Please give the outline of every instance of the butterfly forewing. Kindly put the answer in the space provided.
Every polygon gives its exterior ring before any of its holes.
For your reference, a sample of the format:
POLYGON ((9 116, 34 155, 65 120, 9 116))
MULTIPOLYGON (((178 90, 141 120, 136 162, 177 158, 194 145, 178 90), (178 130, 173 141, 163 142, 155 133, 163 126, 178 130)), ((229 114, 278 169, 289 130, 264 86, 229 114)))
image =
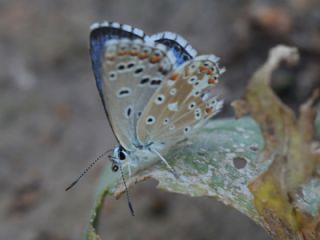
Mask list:
POLYGON ((140 145, 136 138, 136 126, 137 120, 154 91, 163 84, 164 76, 171 70, 174 63, 172 59, 167 55, 165 46, 160 44, 152 43, 148 43, 140 39, 133 40, 123 39, 106 42, 101 59, 102 85, 104 102, 109 116, 109 120, 117 138, 122 146, 128 150, 140 145))
POLYGON ((200 56, 188 61, 172 72, 167 76, 164 84, 155 92, 145 108, 138 122, 137 127, 138 139, 145 144, 149 142, 158 142, 167 143, 172 141, 176 141, 185 137, 195 128, 203 124, 208 119, 219 111, 222 106, 222 101, 218 101, 211 91, 218 81, 218 78, 222 71, 218 66, 216 57, 212 55, 200 56))

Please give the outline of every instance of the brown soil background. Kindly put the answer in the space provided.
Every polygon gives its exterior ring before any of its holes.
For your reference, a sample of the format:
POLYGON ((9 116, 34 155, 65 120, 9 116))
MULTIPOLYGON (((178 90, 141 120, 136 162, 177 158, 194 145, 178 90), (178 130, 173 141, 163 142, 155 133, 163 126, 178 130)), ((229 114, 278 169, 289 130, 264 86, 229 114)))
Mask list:
MULTIPOLYGON (((97 92, 89 60, 88 48, 89 24, 102 20, 113 20, 139 27, 149 34, 165 30, 180 33, 201 53, 213 53, 221 57, 223 65, 228 67, 219 87, 226 102, 226 107, 218 117, 234 116, 228 103, 241 96, 249 77, 265 60, 269 48, 279 43, 296 46, 301 50, 302 58, 300 65, 290 69, 284 66, 274 74, 274 88, 281 98, 296 110, 298 105, 306 99, 312 89, 320 84, 320 7, 317 0, 258 1, 232 0, 225 1, 197 0, 176 1, 118 0, 103 1, 99 0, 88 1, 82 0, 57 1, 43 0, 0 0, 0 194, 0 240, 72 240, 81 239, 88 221, 98 177, 104 162, 99 163, 76 188, 66 193, 64 189, 97 155, 116 144, 109 127, 97 92)), ((131 217, 124 198, 117 201, 111 198, 106 200, 100 231, 103 239, 212 239, 263 240, 270 239, 263 230, 242 214, 211 199, 201 198, 192 198, 176 194, 161 192, 155 188, 157 182, 149 181, 132 187, 131 192, 137 217, 131 217)))

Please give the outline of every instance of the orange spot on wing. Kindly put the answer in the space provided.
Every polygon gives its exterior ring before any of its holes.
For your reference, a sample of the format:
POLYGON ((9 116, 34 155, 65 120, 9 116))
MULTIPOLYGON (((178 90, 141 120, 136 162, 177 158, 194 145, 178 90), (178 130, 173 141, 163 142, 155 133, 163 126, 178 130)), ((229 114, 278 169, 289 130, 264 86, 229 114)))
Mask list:
POLYGON ((208 80, 208 84, 216 84, 217 82, 217 80, 212 78, 211 78, 209 79, 208 80))
POLYGON ((212 75, 213 73, 214 72, 210 69, 204 66, 200 66, 199 69, 200 73, 205 73, 209 75, 212 75))
POLYGON ((144 53, 141 53, 137 55, 139 59, 144 59, 148 57, 148 54, 144 53))
POLYGON ((129 53, 129 55, 134 56, 138 55, 137 54, 137 51, 130 50, 129 53))
POLYGON ((207 107, 205 110, 207 114, 213 113, 212 112, 212 108, 211 107, 207 107))
POLYGON ((176 81, 178 79, 179 75, 178 73, 175 73, 170 76, 170 80, 176 81))
POLYGON ((153 56, 155 55, 151 56, 150 61, 150 62, 154 64, 155 63, 157 63, 162 59, 158 56, 153 56))

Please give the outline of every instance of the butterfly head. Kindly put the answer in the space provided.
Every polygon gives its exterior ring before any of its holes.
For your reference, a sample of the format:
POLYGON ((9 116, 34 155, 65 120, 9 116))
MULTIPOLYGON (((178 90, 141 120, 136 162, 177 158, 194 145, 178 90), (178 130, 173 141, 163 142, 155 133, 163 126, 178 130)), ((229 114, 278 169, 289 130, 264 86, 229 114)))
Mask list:
POLYGON ((127 151, 120 145, 114 148, 113 153, 111 157, 112 165, 112 170, 113 172, 117 172, 119 169, 119 165, 123 162, 128 159, 128 155, 129 155, 127 151))

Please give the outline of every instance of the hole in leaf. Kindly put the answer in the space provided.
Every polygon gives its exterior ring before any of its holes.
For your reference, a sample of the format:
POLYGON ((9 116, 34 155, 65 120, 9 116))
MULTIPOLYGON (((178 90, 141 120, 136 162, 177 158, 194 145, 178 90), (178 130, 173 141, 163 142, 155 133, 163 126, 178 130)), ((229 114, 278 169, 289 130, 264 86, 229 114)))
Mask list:
POLYGON ((237 157, 233 158, 233 163, 235 167, 235 168, 240 169, 244 168, 247 164, 247 161, 242 157, 237 157))

